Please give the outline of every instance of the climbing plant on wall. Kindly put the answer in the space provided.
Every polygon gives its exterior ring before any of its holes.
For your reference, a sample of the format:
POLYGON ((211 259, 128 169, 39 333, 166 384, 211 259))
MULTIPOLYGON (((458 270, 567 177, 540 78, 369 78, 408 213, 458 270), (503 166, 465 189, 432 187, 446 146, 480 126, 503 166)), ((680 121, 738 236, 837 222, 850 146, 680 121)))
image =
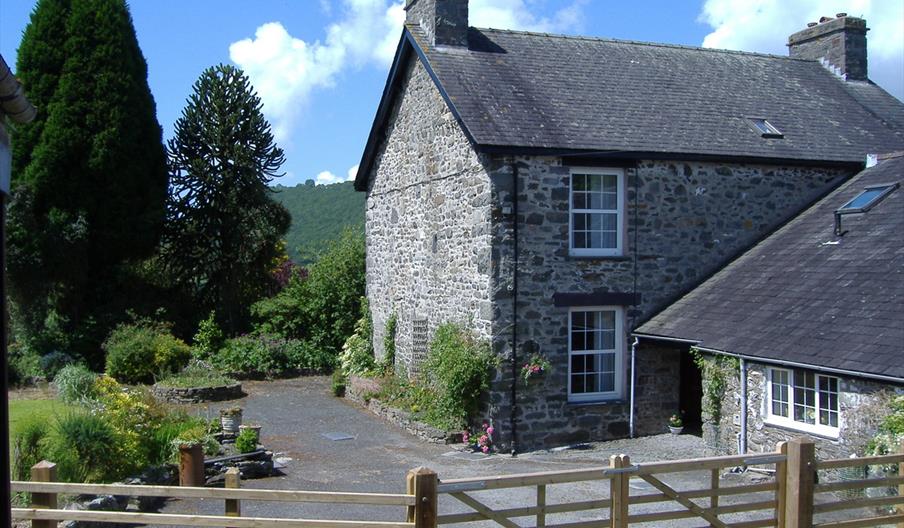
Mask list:
POLYGON ((722 405, 727 388, 729 378, 738 376, 739 363, 738 359, 730 356, 705 354, 695 347, 690 351, 697 367, 701 370, 703 390, 702 409, 705 415, 709 417, 712 423, 717 424, 721 421, 722 413, 722 405))

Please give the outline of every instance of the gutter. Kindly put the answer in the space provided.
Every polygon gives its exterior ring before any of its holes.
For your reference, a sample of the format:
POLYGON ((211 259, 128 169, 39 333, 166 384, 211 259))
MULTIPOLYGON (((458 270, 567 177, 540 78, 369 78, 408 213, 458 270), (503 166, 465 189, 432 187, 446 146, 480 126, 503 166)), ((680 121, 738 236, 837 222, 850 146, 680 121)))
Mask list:
POLYGON ((0 55, 0 111, 9 117, 12 121, 22 124, 30 122, 36 117, 37 111, 35 107, 29 102, 24 93, 23 87, 15 77, 4 58, 0 55))

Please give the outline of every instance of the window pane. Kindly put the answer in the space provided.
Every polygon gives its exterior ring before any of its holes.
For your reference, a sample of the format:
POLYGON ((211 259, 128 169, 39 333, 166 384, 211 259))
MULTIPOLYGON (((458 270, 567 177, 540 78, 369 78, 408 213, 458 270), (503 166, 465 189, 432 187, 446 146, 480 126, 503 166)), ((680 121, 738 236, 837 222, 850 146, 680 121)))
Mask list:
POLYGON ((598 174, 594 175, 587 175, 588 187, 589 190, 598 192, 602 190, 602 182, 603 176, 598 174))
POLYGON ((573 185, 573 191, 581 191, 586 190, 586 176, 581 174, 575 174, 572 179, 573 185))
POLYGON ((617 176, 613 174, 607 174, 602 177, 603 181, 603 185, 602 189, 606 192, 613 193, 617 193, 617 176))
POLYGON ((613 232, 603 232, 601 235, 601 247, 611 249, 617 247, 617 234, 613 232))
POLYGON ((615 372, 615 354, 611 353, 601 354, 601 372, 615 372))
POLYGON ((615 330, 615 311, 608 310, 604 311, 596 312, 598 319, 597 328, 605 330, 615 330))
POLYGON ((586 193, 580 192, 575 192, 573 198, 573 207, 576 209, 587 209, 587 197, 586 193))
POLYGON ((608 213, 598 215, 600 218, 600 228, 606 231, 617 231, 617 214, 608 213))
POLYGON ((595 332, 589 331, 584 334, 585 342, 585 346, 584 350, 597 350, 599 345, 595 332))
POLYGON ((588 348, 586 342, 586 333, 582 332, 572 332, 572 350, 579 351, 587 350, 588 348))
POLYGON ((615 390, 615 373, 605 373, 600 376, 600 392, 611 392, 615 390))
POLYGON ((601 349, 607 350, 611 350, 615 349, 615 331, 606 331, 601 333, 601 349))
POLYGON ((588 248, 587 243, 586 232, 579 232, 575 231, 573 235, 574 245, 575 248, 588 248))
POLYGON ((589 239, 589 247, 597 249, 599 248, 603 248, 603 233, 598 231, 592 231, 588 233, 589 239))
POLYGON ((601 206, 604 209, 614 210, 618 208, 617 201, 617 194, 613 193, 602 193, 602 202, 601 206))
POLYGON ((599 359, 597 354, 589 354, 585 356, 585 366, 586 364, 585 372, 599 372, 599 359))
POLYGON ((586 220, 588 215, 584 214, 573 214, 573 228, 576 230, 586 230, 586 220))
POLYGON ((585 378, 585 388, 587 392, 600 392, 599 387, 599 374, 588 374, 585 378))
POLYGON ((585 328, 585 324, 587 312, 579 311, 571 312, 571 325, 573 331, 582 330, 585 328))
POLYGON ((588 208, 593 209, 599 209, 603 208, 603 195, 600 193, 593 192, 595 193, 588 193, 588 208))
POLYGON ((585 392, 584 387, 584 375, 572 375, 571 380, 571 388, 573 393, 581 393, 585 392))

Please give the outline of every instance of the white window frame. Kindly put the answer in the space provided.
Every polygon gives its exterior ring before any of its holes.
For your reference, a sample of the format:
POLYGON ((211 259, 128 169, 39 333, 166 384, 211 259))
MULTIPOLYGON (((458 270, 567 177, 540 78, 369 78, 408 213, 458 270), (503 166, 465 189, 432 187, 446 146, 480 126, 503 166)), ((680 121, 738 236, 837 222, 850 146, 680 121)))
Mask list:
POLYGON ((821 374, 813 371, 815 397, 814 406, 816 414, 814 425, 794 420, 795 391, 794 376, 796 371, 792 369, 769 367, 767 380, 768 388, 766 392, 767 397, 766 406, 766 423, 830 438, 838 438, 842 420, 840 408, 841 383, 838 377, 821 374), (838 390, 836 395, 837 408, 831 410, 838 414, 838 427, 819 424, 821 398, 820 379, 834 379, 838 390), (784 416, 773 414, 773 397, 776 386, 773 382, 776 372, 783 372, 787 374, 788 384, 788 417, 784 416))
MULTIPOLYGON (((603 401, 619 399, 623 398, 623 393, 625 374, 624 362, 625 350, 624 325, 624 309, 620 306, 589 306, 587 307, 571 307, 568 312, 568 364, 567 393, 569 402, 586 402, 603 401), (614 390, 606 392, 583 393, 573 394, 571 385, 572 375, 571 369, 572 361, 572 313, 577 312, 598 312, 601 311, 612 311, 615 315, 615 343, 614 390)), ((579 351, 580 354, 599 353, 605 353, 610 351, 601 349, 592 351, 579 351)))
POLYGON ((625 232, 624 228, 625 208, 625 177, 624 170, 620 168, 582 167, 573 167, 570 172, 568 193, 569 197, 569 227, 568 234, 569 254, 573 256, 622 256, 624 251, 624 244, 625 232), (575 209, 574 202, 573 179, 576 174, 585 175, 617 175, 617 209, 575 209), (616 212, 616 248, 574 248, 574 213, 611 213, 616 212))

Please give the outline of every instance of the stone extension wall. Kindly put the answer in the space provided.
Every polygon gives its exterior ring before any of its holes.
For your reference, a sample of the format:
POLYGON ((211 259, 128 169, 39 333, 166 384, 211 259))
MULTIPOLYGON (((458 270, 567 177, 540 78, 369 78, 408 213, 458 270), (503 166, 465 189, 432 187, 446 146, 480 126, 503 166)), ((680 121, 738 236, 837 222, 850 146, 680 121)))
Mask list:
MULTIPOLYGON (((768 399, 768 365, 748 362, 747 368, 748 416, 748 452, 772 452, 778 442, 802 436, 808 436, 816 442, 817 456, 821 458, 846 458, 853 454, 862 456, 868 442, 875 434, 879 424, 888 411, 887 406, 889 395, 904 391, 903 387, 860 378, 839 377, 839 438, 833 439, 809 434, 796 430, 766 423, 768 399)), ((740 432, 740 376, 729 377, 718 428, 710 416, 704 416, 704 436, 708 453, 714 455, 737 453, 738 439, 740 432)), ((704 356, 710 362, 712 357, 704 356)))
POLYGON ((370 178, 366 206, 367 256, 367 291, 374 322, 374 344, 377 357, 383 357, 383 337, 387 320, 394 311, 397 315, 396 350, 397 364, 404 368, 416 367, 410 359, 415 351, 412 330, 416 319, 427 319, 427 339, 432 338, 437 325, 453 321, 473 328, 481 338, 489 338, 492 313, 490 286, 490 222, 491 192, 489 178, 481 160, 471 147, 451 112, 420 62, 412 60, 370 178))
MULTIPOLYGON (((623 258, 570 257, 568 228, 570 168, 554 157, 523 157, 495 160, 489 166, 493 187, 493 349, 504 358, 505 369, 495 379, 487 417, 496 420, 503 444, 510 440, 507 427, 510 410, 512 316, 513 222, 507 211, 513 204, 512 162, 518 165, 519 274, 518 278, 519 362, 536 352, 545 355, 553 367, 542 389, 518 391, 519 450, 625 436, 628 431, 626 393, 623 400, 592 405, 567 403, 568 307, 554 307, 554 293, 635 292, 641 293, 641 302, 635 307, 626 307, 624 343, 627 347, 631 330, 730 261, 734 257, 852 174, 844 170, 762 165, 734 165, 708 162, 640 161, 635 168, 626 168, 625 250, 623 258)), ((678 359, 651 353, 637 359, 638 368, 650 368, 659 375, 638 377, 637 391, 669 407, 677 399, 670 391, 678 385, 678 359)), ((677 410, 677 402, 670 410, 641 408, 636 422, 637 432, 660 432, 668 415, 677 410)), ((626 368, 623 385, 627 392, 630 378, 626 368)))

